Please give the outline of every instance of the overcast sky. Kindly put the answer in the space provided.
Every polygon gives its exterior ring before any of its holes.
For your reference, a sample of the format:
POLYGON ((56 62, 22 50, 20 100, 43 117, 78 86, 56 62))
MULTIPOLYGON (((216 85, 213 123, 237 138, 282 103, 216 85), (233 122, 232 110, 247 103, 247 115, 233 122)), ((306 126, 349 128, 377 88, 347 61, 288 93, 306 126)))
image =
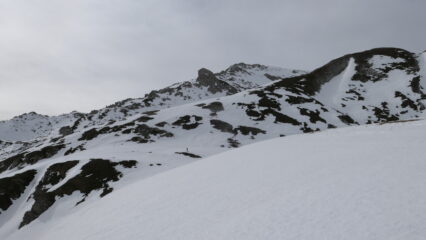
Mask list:
POLYGON ((5 0, 0 0, 0 119, 6 119, 25 112, 34 111, 44 114, 58 114, 74 110, 85 111, 103 107, 119 100, 130 97, 140 97, 151 90, 196 77, 197 70, 203 66, 217 72, 236 62, 257 63, 292 68, 310 70, 346 53, 384 46, 394 46, 417 52, 426 50, 426 0, 205 0, 5 0))

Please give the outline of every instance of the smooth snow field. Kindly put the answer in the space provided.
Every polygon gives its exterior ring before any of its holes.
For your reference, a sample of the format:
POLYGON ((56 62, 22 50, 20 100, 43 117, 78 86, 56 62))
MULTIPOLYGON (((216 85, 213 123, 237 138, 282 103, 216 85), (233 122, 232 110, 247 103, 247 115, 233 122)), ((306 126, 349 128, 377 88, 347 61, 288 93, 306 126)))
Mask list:
POLYGON ((97 240, 168 239, 196 240, 211 239, 264 239, 304 239, 389 240, 402 239, 407 240, 426 239, 426 120, 345 128, 316 133, 297 135, 265 141, 213 156, 133 183, 115 191, 101 200, 73 208, 70 213, 60 207, 49 209, 44 216, 4 239, 56 240, 60 239, 97 240), (50 217, 55 221, 47 221, 50 217))

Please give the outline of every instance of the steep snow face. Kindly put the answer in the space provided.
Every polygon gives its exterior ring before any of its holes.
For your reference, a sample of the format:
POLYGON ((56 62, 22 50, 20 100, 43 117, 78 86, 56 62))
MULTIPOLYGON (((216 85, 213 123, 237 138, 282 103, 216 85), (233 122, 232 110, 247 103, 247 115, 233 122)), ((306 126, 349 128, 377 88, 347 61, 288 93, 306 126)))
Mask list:
POLYGON ((151 92, 142 98, 124 100, 108 106, 106 108, 95 110, 88 114, 84 114, 75 112, 58 116, 50 117, 34 113, 34 112, 19 116, 7 121, 0 121, 0 140, 7 141, 31 141, 39 137, 45 137, 51 134, 56 134, 58 129, 64 126, 74 125, 74 131, 78 129, 82 126, 92 126, 107 123, 111 121, 119 121, 140 113, 149 111, 158 110, 207 99, 231 95, 241 91, 253 88, 279 79, 303 74, 305 71, 286 69, 255 64, 255 65, 241 63, 233 65, 226 70, 216 74, 206 69, 201 69, 196 79, 175 84, 169 87, 151 92))
POLYGON ((69 199, 63 205, 49 211, 43 219, 37 220, 31 225, 9 235, 3 235, 1 239, 92 239, 186 239, 344 239, 387 240, 398 236, 402 239, 421 240, 426 234, 426 212, 424 180, 426 176, 426 164, 422 150, 426 143, 426 121, 411 122, 346 128, 271 140, 247 146, 208 158, 202 161, 160 174, 124 187, 100 201, 78 206, 69 214, 69 199))
POLYGON ((229 81, 206 69, 201 69, 196 80, 175 85, 165 89, 153 92, 144 98, 126 100, 88 114, 73 113, 76 120, 67 123, 59 121, 46 136, 23 142, 0 141, 0 190, 11 183, 18 183, 17 192, 6 192, 0 196, 0 226, 13 232, 19 227, 29 226, 40 218, 48 221, 49 212, 62 206, 83 206, 99 199, 132 182, 147 178, 164 171, 241 146, 268 139, 303 133, 309 133, 332 128, 380 122, 401 121, 420 117, 423 113, 425 96, 422 89, 420 64, 417 56, 404 50, 386 48, 345 55, 307 74, 269 81, 264 85, 246 90, 239 89, 229 81), (190 95, 191 90, 200 94, 190 95), (30 179, 35 170, 36 175, 30 179))

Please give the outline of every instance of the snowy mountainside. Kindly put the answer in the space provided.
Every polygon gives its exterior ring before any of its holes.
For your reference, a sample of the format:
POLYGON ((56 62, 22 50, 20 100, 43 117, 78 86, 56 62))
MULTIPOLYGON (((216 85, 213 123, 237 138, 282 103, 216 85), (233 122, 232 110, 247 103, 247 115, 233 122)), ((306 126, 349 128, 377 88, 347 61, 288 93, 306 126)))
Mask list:
POLYGON ((296 135, 257 143, 210 157, 204 160, 145 179, 134 182, 119 189, 114 193, 95 203, 73 207, 74 195, 31 225, 1 239, 92 239, 186 239, 349 239, 382 240, 395 238, 417 240, 423 239, 426 233, 426 213, 424 180, 426 176, 426 162, 423 156, 423 147, 425 143, 426 120, 376 125, 371 125, 329 130, 320 133, 296 135))
POLYGON ((0 140, 7 141, 30 141, 40 137, 46 137, 58 130, 60 127, 69 126, 71 122, 75 123, 74 127, 103 124, 112 121, 118 121, 142 112, 157 110, 206 99, 231 95, 241 91, 260 86, 267 83, 283 78, 304 74, 304 71, 273 67, 256 64, 249 64, 239 63, 231 66, 227 69, 219 73, 215 74, 206 69, 200 69, 197 79, 174 84, 172 86, 157 90, 152 91, 142 98, 123 100, 99 110, 95 110, 87 114, 75 112, 51 117, 32 112, 18 116, 10 120, 4 121, 0 121, 0 140))
POLYGON ((26 141, 35 139, 39 137, 46 136, 54 129, 59 127, 64 124, 68 125, 72 123, 79 117, 79 113, 73 112, 73 113, 50 117, 45 115, 38 114, 34 112, 29 112, 15 117, 10 120, 4 121, 0 121, 0 140, 7 141, 26 141))
POLYGON ((141 180, 170 169, 241 146, 267 139, 346 126, 417 119, 423 117, 425 96, 424 91, 425 54, 417 55, 401 49, 389 48, 380 48, 342 56, 309 73, 265 67, 258 65, 235 65, 220 73, 214 74, 206 69, 200 69, 197 79, 152 92, 143 98, 124 100, 108 107, 88 114, 72 113, 72 117, 60 116, 60 121, 38 135, 25 136, 26 140, 13 141, 18 138, 12 135, 0 142, 0 231, 11 233, 20 228, 31 227, 32 223, 39 221, 56 221, 48 218, 49 212, 65 204, 68 208, 90 205, 130 183, 141 180))

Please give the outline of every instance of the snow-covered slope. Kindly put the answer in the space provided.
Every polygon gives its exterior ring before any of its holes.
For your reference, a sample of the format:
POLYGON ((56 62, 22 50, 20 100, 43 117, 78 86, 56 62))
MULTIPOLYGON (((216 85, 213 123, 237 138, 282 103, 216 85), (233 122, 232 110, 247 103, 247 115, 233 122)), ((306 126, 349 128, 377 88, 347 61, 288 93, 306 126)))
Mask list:
POLYGON ((426 190, 425 186, 426 166, 423 149, 426 144, 426 121, 413 121, 409 122, 345 128, 318 133, 298 135, 266 141, 214 156, 201 161, 136 182, 120 189, 96 203, 78 206, 70 213, 72 196, 63 205, 48 211, 43 218, 4 239, 100 239, 197 239, 349 239, 378 240, 399 239, 422 240, 426 234, 426 190))
POLYGON ((0 121, 0 140, 7 141, 29 141, 34 140, 40 137, 45 137, 49 135, 52 131, 57 130, 61 127, 67 125, 71 125, 78 119, 84 115, 78 112, 74 112, 57 116, 50 116, 38 114, 34 112, 30 112, 15 117, 10 120, 0 121))
POLYGON ((60 127, 71 125, 78 120, 74 127, 77 128, 81 125, 89 126, 102 124, 112 121, 118 121, 142 112, 158 110, 211 98, 220 97, 234 94, 241 91, 261 86, 265 84, 280 79, 300 75, 306 73, 305 71, 287 69, 256 64, 249 64, 239 63, 231 66, 227 69, 219 73, 214 74, 207 69, 200 69, 197 78, 193 80, 177 83, 163 89, 151 91, 142 98, 132 99, 128 99, 117 102, 102 109, 92 111, 91 113, 85 114, 76 112, 50 117, 33 112, 21 115, 6 121, 0 121, 0 140, 7 141, 30 141, 40 137, 45 137, 55 133, 60 127))
POLYGON ((334 60, 311 72, 300 75, 301 72, 257 65, 236 64, 217 74, 205 69, 200 69, 195 80, 179 83, 167 88, 152 92, 143 98, 125 100, 87 114, 74 113, 53 117, 41 116, 33 113, 0 123, 0 172, 0 227, 3 232, 13 232, 31 226, 35 220, 57 221, 49 216, 50 210, 65 207, 71 212, 74 206, 88 206, 132 183, 171 169, 238 147, 264 140, 303 133, 310 133, 331 128, 423 118, 426 95, 423 93, 426 68, 424 54, 417 55, 401 49, 389 48, 381 48, 347 55, 334 60), (19 134, 8 131, 17 125, 19 134))

